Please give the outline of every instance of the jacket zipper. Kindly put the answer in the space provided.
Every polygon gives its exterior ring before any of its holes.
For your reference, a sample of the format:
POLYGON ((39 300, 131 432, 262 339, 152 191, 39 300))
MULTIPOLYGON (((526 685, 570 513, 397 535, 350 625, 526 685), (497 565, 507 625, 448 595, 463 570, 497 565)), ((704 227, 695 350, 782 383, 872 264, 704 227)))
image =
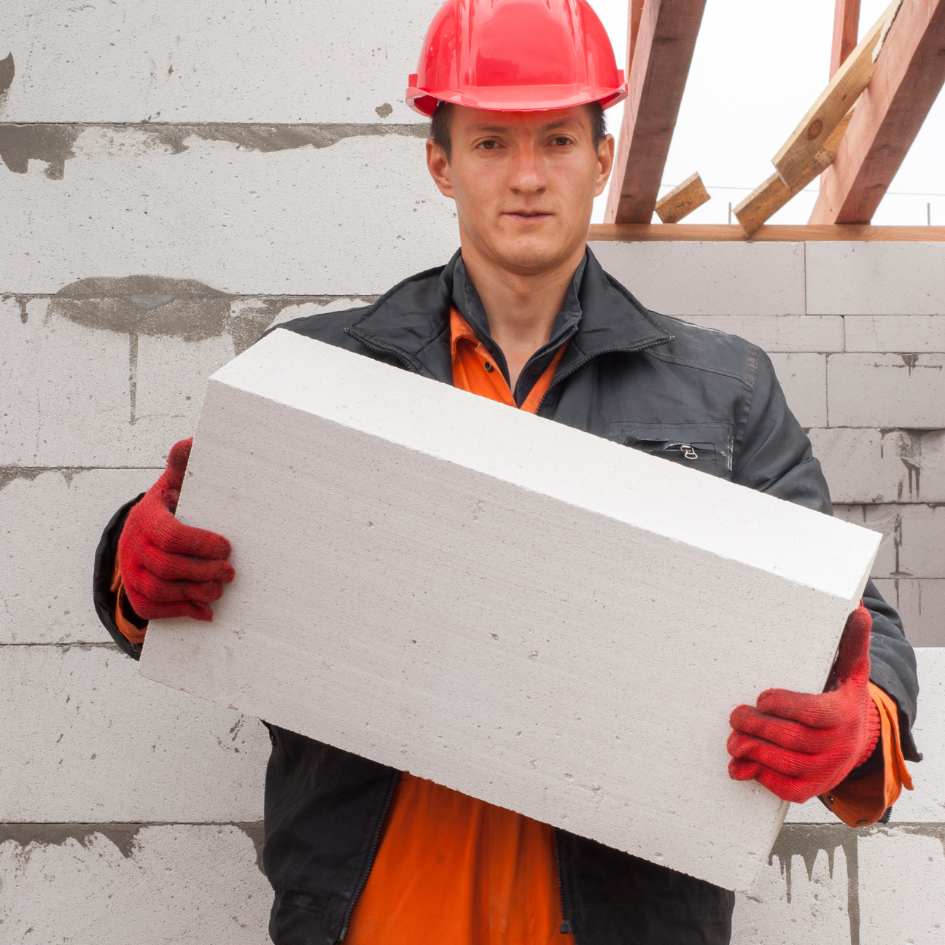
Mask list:
POLYGON ((344 916, 342 928, 336 941, 336 945, 344 940, 350 923, 351 916, 366 883, 373 864, 392 802, 395 789, 400 779, 400 772, 397 772, 396 776, 392 778, 386 796, 383 810, 374 833, 366 862, 356 885, 354 893, 344 916))
POLYGON ((589 357, 584 358, 576 363, 566 372, 555 376, 540 400, 535 413, 539 414, 545 399, 552 390, 591 360, 603 354, 622 352, 628 353, 640 351, 670 341, 674 336, 655 339, 645 343, 633 346, 620 346, 604 349, 589 357))
POLYGON ((570 907, 566 897, 562 875, 558 839, 558 833, 557 828, 552 827, 553 835, 553 845, 555 865, 555 872, 560 904, 561 904, 562 922, 559 931, 562 934, 569 933, 573 934, 573 926, 569 916, 570 907))

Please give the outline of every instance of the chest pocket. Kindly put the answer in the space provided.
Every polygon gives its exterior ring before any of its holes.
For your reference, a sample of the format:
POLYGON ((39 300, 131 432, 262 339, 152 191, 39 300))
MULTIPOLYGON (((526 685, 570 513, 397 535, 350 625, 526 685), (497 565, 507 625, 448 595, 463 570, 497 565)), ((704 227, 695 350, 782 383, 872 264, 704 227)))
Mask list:
POLYGON ((606 437, 622 444, 683 465, 727 479, 732 479, 733 435, 733 424, 727 421, 680 422, 621 420, 610 422, 605 433, 606 437))

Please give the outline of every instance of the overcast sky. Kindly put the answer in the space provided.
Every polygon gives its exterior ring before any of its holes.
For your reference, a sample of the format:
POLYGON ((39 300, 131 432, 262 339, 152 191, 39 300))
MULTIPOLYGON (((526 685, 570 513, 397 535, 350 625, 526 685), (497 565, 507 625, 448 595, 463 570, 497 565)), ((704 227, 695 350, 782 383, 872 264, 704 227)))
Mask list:
MULTIPOLYGON (((772 159, 828 82, 834 3, 830 0, 708 0, 663 178, 660 195, 698 170, 713 199, 684 219, 688 223, 728 223, 729 202, 735 206, 774 171, 772 159)), ((938 98, 873 219, 874 224, 921 225, 926 223, 929 203, 932 224, 945 226, 945 91, 938 98)), ((626 31, 628 0, 589 0, 609 31, 620 68, 626 67, 626 31)), ((768 222, 806 224, 819 187, 816 179, 768 222)), ((888 5, 888 0, 861 0, 860 36, 864 35, 888 5)), ((616 135, 622 122, 622 103, 607 110, 608 129, 616 135)), ((593 222, 602 222, 605 195, 596 201, 593 222)))

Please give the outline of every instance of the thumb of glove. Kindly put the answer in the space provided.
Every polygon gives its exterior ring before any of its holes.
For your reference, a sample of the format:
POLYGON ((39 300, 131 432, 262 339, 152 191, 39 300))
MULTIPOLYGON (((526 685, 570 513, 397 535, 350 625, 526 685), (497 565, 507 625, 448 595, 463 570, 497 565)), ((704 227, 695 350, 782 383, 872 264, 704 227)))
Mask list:
POLYGON ((827 689, 834 689, 852 682, 865 686, 869 678, 870 670, 870 643, 872 623, 872 616, 869 610, 861 603, 848 617, 839 645, 838 655, 829 679, 827 689))
POLYGON ((161 495, 163 503, 173 514, 176 510, 183 481, 193 442, 193 437, 189 437, 175 443, 169 452, 166 469, 162 477, 162 484, 161 495))

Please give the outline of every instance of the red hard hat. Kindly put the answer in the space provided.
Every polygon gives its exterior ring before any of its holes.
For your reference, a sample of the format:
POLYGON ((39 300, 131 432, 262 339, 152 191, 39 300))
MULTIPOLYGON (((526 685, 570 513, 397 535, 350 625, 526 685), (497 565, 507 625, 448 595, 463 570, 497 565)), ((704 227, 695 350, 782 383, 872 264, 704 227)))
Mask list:
POLYGON ((419 60, 417 73, 409 75, 406 102, 416 111, 431 117, 440 100, 487 110, 527 111, 564 108, 597 101, 605 108, 627 97, 627 89, 623 71, 617 68, 613 50, 604 27, 586 0, 446 0, 435 16, 427 32, 419 60))

